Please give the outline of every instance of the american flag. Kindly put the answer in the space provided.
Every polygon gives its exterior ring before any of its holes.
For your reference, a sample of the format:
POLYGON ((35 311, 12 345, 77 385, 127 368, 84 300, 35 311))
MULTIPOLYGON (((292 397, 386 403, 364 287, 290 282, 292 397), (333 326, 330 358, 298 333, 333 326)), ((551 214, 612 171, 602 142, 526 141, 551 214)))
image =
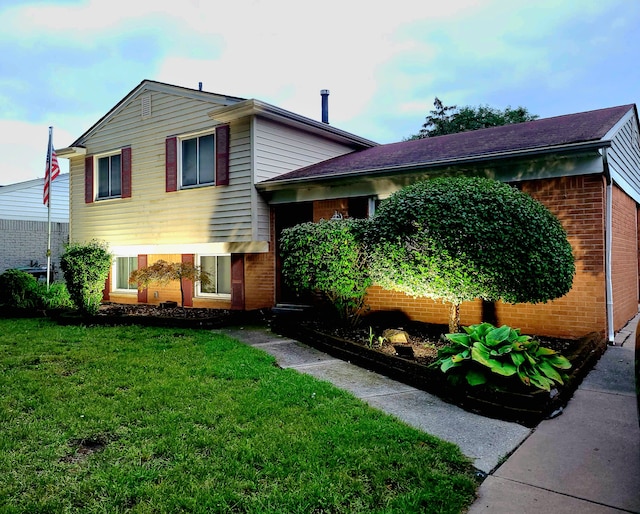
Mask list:
POLYGON ((49 183, 53 181, 58 176, 60 172, 56 153, 53 147, 51 131, 49 137, 49 144, 47 153, 44 186, 43 203, 48 206, 49 204, 49 183))

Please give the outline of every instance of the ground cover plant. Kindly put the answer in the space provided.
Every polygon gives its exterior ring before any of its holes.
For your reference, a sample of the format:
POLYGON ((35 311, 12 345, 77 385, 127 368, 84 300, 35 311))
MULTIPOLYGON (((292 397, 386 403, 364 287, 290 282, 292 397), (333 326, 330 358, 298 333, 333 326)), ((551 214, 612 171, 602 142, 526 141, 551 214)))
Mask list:
POLYGON ((403 425, 325 382, 275 366, 273 357, 218 333, 202 330, 145 328, 137 326, 114 327, 60 326, 45 318, 35 319, 0 319, 0 506, 7 512, 461 512, 472 501, 476 487, 472 468, 456 447, 403 425))

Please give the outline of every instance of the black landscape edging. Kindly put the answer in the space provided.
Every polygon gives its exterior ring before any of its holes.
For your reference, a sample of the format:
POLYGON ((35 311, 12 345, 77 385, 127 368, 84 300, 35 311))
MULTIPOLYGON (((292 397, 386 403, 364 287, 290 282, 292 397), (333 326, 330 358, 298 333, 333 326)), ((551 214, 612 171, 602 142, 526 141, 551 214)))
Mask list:
POLYGON ((586 375, 606 349, 606 343, 603 337, 595 332, 580 339, 581 343, 572 355, 564 355, 573 363, 568 378, 564 386, 559 386, 554 395, 540 389, 526 390, 524 384, 519 391, 492 388, 485 386, 452 385, 447 379, 446 375, 437 369, 431 369, 414 361, 383 353, 359 344, 315 331, 288 317, 275 316, 271 327, 274 332, 299 341, 333 356, 436 395, 442 399, 468 410, 485 416, 519 423, 529 427, 534 427, 541 421, 564 407, 586 375))

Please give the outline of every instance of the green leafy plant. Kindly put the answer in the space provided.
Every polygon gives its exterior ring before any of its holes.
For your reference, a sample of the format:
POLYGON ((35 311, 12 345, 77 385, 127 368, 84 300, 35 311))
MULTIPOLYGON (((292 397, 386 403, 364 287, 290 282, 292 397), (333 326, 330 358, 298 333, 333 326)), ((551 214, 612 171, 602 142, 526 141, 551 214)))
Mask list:
POLYGON ((73 306, 67 289, 65 284, 61 282, 55 282, 51 283, 48 289, 45 283, 37 281, 33 276, 23 271, 15 269, 10 269, 0 275, 0 304, 13 308, 24 309, 61 309, 68 308, 73 306))
POLYGON ((446 177, 416 183, 401 189, 383 202, 371 222, 367 235, 371 256, 371 273, 375 282, 386 289, 396 290, 415 297, 426 297, 450 303, 449 332, 459 332, 459 309, 462 302, 480 298, 491 301, 539 303, 561 297, 571 289, 575 269, 572 249, 560 221, 542 204, 527 194, 499 181, 476 177, 446 177))
POLYGON ((36 279, 31 275, 23 271, 15 269, 9 269, 0 275, 0 304, 22 309, 35 307, 35 301, 37 285, 36 279))
POLYGON ((343 220, 322 220, 317 223, 305 223, 283 230, 280 241, 280 247, 282 259, 282 272, 285 280, 294 290, 318 293, 328 300, 342 319, 356 325, 365 306, 364 301, 367 289, 371 284, 365 250, 361 241, 366 225, 365 220, 351 219, 343 220))
POLYGON ((211 278, 209 274, 191 262, 170 263, 163 260, 159 260, 150 266, 138 269, 131 273, 129 280, 130 283, 137 283, 141 286, 146 287, 153 282, 161 284, 165 284, 172 281, 179 281, 181 296, 181 305, 184 309, 184 292, 183 279, 195 281, 200 281, 203 285, 207 285, 211 283, 211 278))
POLYGON ((380 335, 376 337, 372 327, 369 327, 368 346, 370 349, 374 347, 374 341, 375 341, 378 347, 382 347, 386 339, 385 337, 380 335))
POLYGON ((438 351, 438 360, 431 366, 440 368, 443 373, 453 370, 465 376, 468 383, 473 386, 484 384, 490 381, 492 374, 504 377, 518 377, 523 384, 548 391, 557 383, 564 384, 566 376, 561 372, 572 367, 568 359, 551 349, 541 346, 539 342, 529 336, 519 334, 520 330, 504 325, 498 328, 488 323, 482 323, 463 328, 466 333, 450 333, 445 336, 452 343, 438 351))
POLYGON ((63 282, 54 282, 50 284, 48 290, 45 283, 37 282, 36 294, 37 296, 37 304, 38 308, 47 309, 63 309, 72 308, 74 304, 73 303, 65 283, 63 282))
POLYGON ((104 286, 111 266, 112 257, 107 248, 106 244, 94 240, 88 243, 72 243, 67 246, 60 263, 63 271, 68 291, 74 304, 83 315, 93 315, 97 313, 102 299, 104 286))

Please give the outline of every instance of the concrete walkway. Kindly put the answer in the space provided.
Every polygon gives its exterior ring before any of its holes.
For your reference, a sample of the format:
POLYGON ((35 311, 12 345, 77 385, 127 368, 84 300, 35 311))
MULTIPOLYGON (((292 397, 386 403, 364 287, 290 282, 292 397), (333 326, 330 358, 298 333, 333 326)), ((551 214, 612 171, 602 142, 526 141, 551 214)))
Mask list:
POLYGON ((629 512, 640 513, 640 431, 638 423, 634 373, 635 329, 638 321, 637 317, 615 336, 616 346, 610 346, 570 400, 561 416, 541 422, 532 434, 501 466, 484 481, 479 490, 479 497, 469 510, 469 514, 489 513, 498 514, 549 512, 555 514, 599 514, 629 512))
POLYGON ((282 368, 292 368, 345 389, 372 406, 390 414, 418 429, 458 445, 480 471, 489 475, 480 487, 478 500, 471 507, 468 513, 574 513, 579 511, 583 514, 626 512, 640 513, 640 432, 636 415, 633 363, 635 320, 616 336, 617 346, 610 347, 580 387, 561 416, 543 422, 534 430, 512 423, 479 416, 442 401, 438 397, 332 357, 296 341, 274 334, 264 327, 228 328, 221 332, 270 353, 282 368))

